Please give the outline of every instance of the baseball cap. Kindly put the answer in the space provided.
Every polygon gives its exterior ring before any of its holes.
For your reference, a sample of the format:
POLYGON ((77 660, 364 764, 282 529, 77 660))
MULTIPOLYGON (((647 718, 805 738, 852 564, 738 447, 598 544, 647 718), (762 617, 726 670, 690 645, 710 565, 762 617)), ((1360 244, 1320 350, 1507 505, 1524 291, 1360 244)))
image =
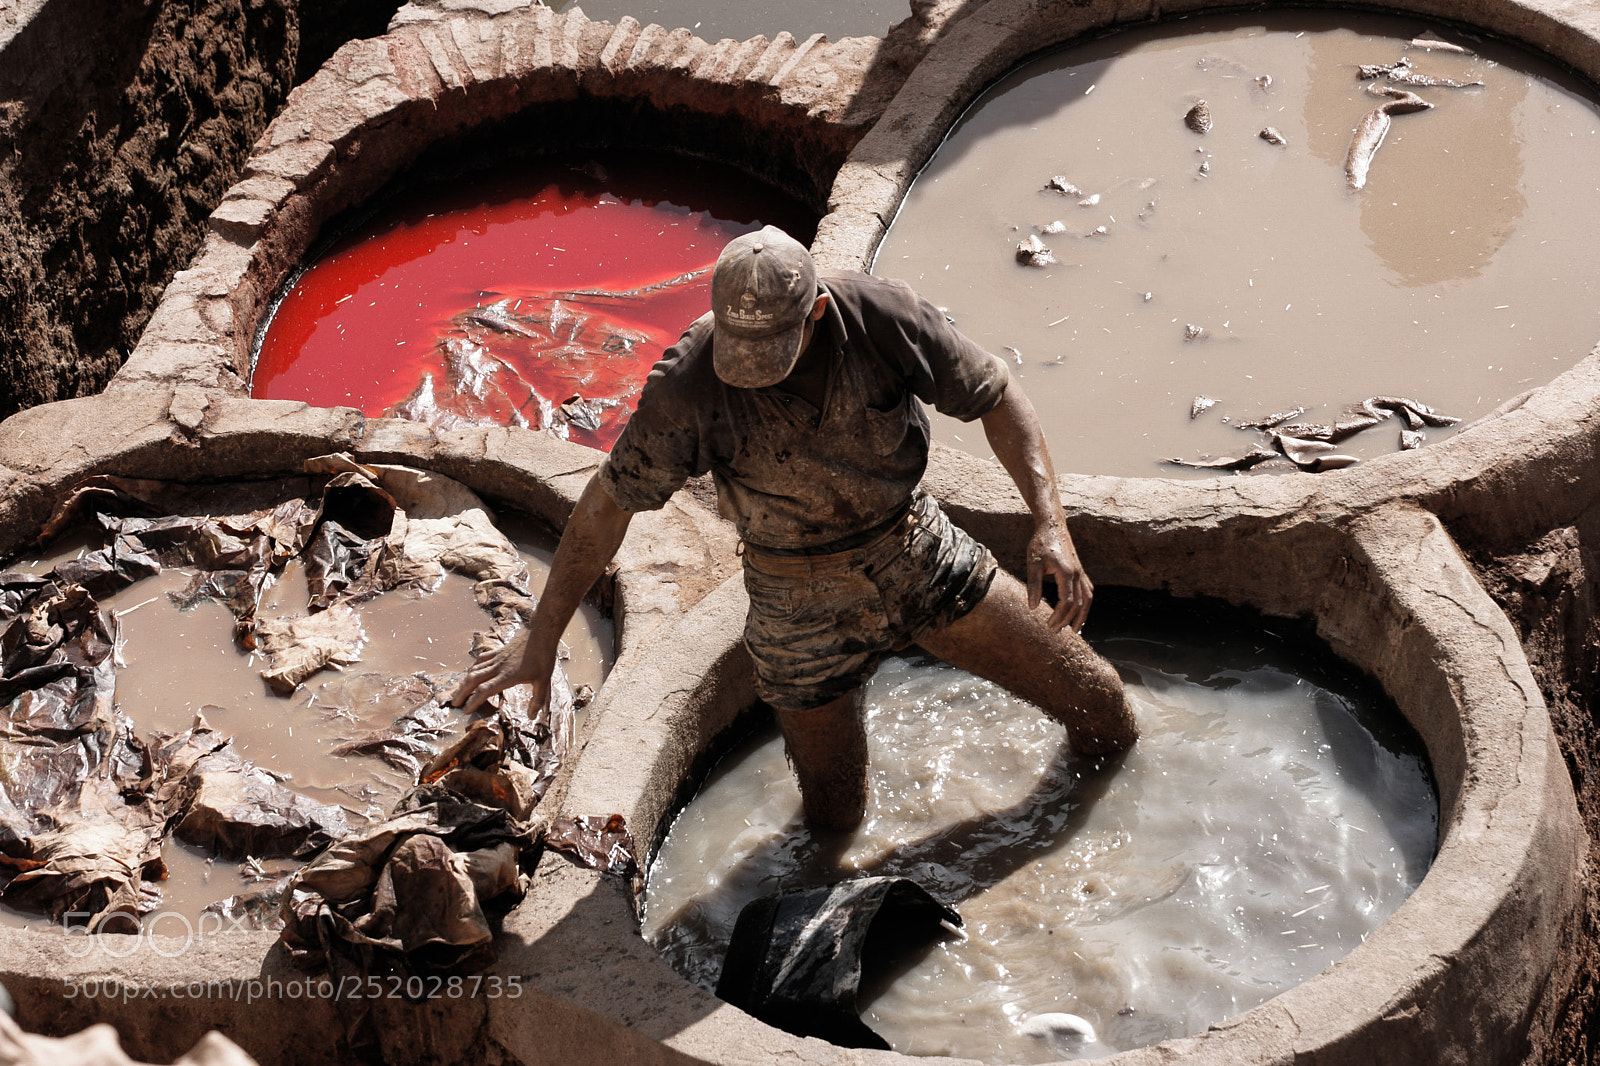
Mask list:
POLYGON ((714 318, 713 364, 719 379, 739 388, 758 388, 776 384, 786 378, 799 358, 803 327, 818 294, 815 266, 807 249, 779 228, 770 226, 736 238, 724 248, 715 266, 711 283, 714 318))

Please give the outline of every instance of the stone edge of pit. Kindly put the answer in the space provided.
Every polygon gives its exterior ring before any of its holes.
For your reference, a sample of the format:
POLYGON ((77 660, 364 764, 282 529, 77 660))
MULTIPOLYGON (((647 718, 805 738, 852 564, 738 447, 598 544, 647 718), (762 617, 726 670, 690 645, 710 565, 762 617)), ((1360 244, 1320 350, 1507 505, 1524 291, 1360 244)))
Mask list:
MULTIPOLYGON (((1176 519, 1156 494, 1141 505, 1095 516, 1145 548, 1130 565, 1096 570, 1103 581, 1227 599, 1274 614, 1310 617, 1331 647, 1378 679, 1426 742, 1442 794, 1439 856, 1416 893, 1357 950, 1316 977, 1202 1034, 1115 1056, 1115 1063, 1266 1063, 1314 1056, 1317 1062, 1518 1062, 1548 1034, 1551 989, 1572 977, 1553 970, 1562 940, 1574 931, 1586 841, 1552 727, 1512 629, 1475 580, 1436 517, 1406 503, 1336 520, 1307 516, 1289 525, 1229 522, 1210 515, 1176 519)), ((741 583, 732 580, 664 633, 648 666, 617 681, 601 698, 607 728, 590 742, 568 792, 569 809, 617 809, 629 817, 643 848, 671 809, 685 773, 751 698, 748 661, 739 647, 744 605, 741 583)), ((707 1002, 698 1021, 666 1042, 706 1061, 746 1061, 735 1049, 770 1032, 732 1007, 707 1002)), ((947 507, 1007 558, 1016 559, 1027 540, 1026 514, 1020 505, 977 513, 946 497, 947 507)), ((948 451, 932 479, 939 493, 1013 495, 1003 477, 948 451)))
MULTIPOLYGON (((1078 509, 1085 551, 1102 582, 1224 598, 1274 614, 1312 617, 1332 648, 1376 676, 1425 738, 1442 792, 1440 855, 1419 890, 1354 953, 1312 980, 1199 1036, 1124 1054, 1119 1062, 1273 1062, 1313 1050, 1321 1061, 1361 1061, 1383 1048, 1383 1061, 1432 1061, 1448 1050, 1471 1062, 1516 1062, 1541 1035, 1547 991, 1564 987, 1556 947, 1571 930, 1585 839, 1544 707, 1510 626, 1477 584, 1435 515, 1404 502, 1353 514, 1265 509, 1255 516, 1184 508, 1187 483, 1153 484, 1143 497, 1078 509)), ((522 1058, 554 1040, 643 1061, 756 1062, 785 1050, 817 1062, 854 1061, 858 1053, 784 1035, 713 999, 678 977, 639 939, 628 888, 547 856, 528 900, 508 919, 496 976, 517 976, 521 994, 411 1009, 380 1001, 385 1059, 468 1054, 489 1042, 522 1058)), ((455 477, 487 496, 561 523, 596 460, 587 450, 520 430, 475 430, 438 438, 423 427, 299 404, 212 398, 192 431, 182 394, 151 392, 73 401, 16 415, 0 438, 0 464, 12 468, 47 435, 80 443, 14 479, 0 503, 0 528, 10 549, 71 483, 94 472, 177 479, 284 473, 334 443, 369 461, 408 462, 455 477)), ((692 606, 660 593, 699 554, 731 556, 731 542, 705 543, 706 521, 690 507, 687 519, 670 511, 640 517, 628 549, 664 561, 660 567, 625 558, 618 590, 619 613, 635 633, 584 726, 587 743, 571 779, 551 798, 573 814, 624 813, 645 848, 699 751, 750 700, 749 664, 740 647, 743 590, 727 569, 705 579, 716 584, 692 606), (634 603, 649 624, 629 620, 634 603)), ((268 1062, 316 1061, 329 1050, 306 1033, 338 1031, 333 1005, 318 999, 64 999, 64 979, 98 976, 161 986, 194 978, 291 982, 299 978, 267 935, 215 938, 169 958, 171 943, 146 938, 121 959, 98 950, 76 959, 73 942, 48 933, 17 937, 1 973, 31 1027, 57 1032, 109 1020, 133 1053, 170 1054, 215 1025, 268 1062)), ((941 448, 928 479, 953 514, 1014 562, 1027 538, 1026 511, 996 467, 941 448)))

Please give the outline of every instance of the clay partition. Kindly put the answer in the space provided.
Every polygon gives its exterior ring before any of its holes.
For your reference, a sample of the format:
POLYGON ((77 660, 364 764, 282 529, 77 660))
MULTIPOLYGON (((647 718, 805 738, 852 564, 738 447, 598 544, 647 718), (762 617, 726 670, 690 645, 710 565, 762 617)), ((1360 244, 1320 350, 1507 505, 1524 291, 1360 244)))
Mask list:
MULTIPOLYGON (((864 267, 909 182, 961 108, 992 79, 1037 49, 1118 24, 1222 5, 1011 0, 933 5, 887 40, 707 42, 626 19, 616 26, 494 0, 447 0, 404 8, 386 37, 349 43, 290 99, 213 217, 202 252, 173 282, 133 355, 105 394, 24 411, 0 427, 0 554, 24 545, 69 485, 93 473, 191 479, 277 475, 329 450, 428 467, 560 526, 599 458, 583 448, 510 428, 435 435, 420 425, 246 396, 251 345, 274 296, 324 228, 441 144, 460 144, 533 119, 614 117, 625 131, 658 128, 828 207, 814 251, 829 267, 864 267)), ((1271 614, 1311 618, 1330 647, 1376 678, 1426 742, 1441 795, 1439 856, 1417 892, 1355 952, 1307 983, 1192 1037, 1115 1056, 1117 1063, 1540 1061, 1574 979, 1588 844, 1546 710, 1514 629, 1476 580, 1456 541, 1511 542, 1565 524, 1593 502, 1600 368, 1600 353, 1441 445, 1318 476, 1173 481, 1064 475, 1059 484, 1085 564, 1097 582, 1217 597, 1271 614)), ((392 1061, 690 1062, 904 1062, 893 1054, 849 1051, 775 1031, 689 985, 638 938, 633 888, 545 855, 526 901, 506 920, 499 962, 475 992, 414 1005, 291 971, 272 934, 80 939, 39 932, 14 938, 0 971, 27 1029, 59 1033, 110 1020, 133 1055, 169 1058, 218 1027, 265 1063, 319 1062, 368 1054, 392 1061), (377 1048, 355 1053, 345 1046, 335 996, 376 1015, 377 1048)), ((607 589, 618 621, 619 653, 612 677, 587 715, 577 765, 544 802, 578 815, 623 813, 645 855, 719 736, 752 699, 731 530, 692 492, 636 520, 607 589)), ((1386 7, 1457 20, 1534 45, 1600 81, 1600 10, 1561 3, 1421 0, 1386 7)), ((1015 566, 1029 530, 1022 503, 998 466, 936 448, 927 483, 954 517, 1015 566)))

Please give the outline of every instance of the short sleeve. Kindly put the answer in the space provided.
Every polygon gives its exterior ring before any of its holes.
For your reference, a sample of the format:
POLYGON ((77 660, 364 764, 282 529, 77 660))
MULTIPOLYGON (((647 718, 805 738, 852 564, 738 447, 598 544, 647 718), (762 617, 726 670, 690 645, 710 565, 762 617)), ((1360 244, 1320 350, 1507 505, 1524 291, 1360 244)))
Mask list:
POLYGON ((1004 361, 986 350, 955 328, 938 308, 903 282, 885 281, 875 294, 874 309, 869 325, 875 347, 900 361, 914 394, 940 412, 967 423, 986 414, 999 403, 1009 382, 1010 372, 1004 361))
POLYGON ((677 395, 685 389, 682 360, 701 323, 697 322, 652 370, 641 393, 638 406, 596 474, 601 485, 619 507, 632 513, 659 509, 692 476, 705 472, 699 464, 700 444, 693 397, 677 395))

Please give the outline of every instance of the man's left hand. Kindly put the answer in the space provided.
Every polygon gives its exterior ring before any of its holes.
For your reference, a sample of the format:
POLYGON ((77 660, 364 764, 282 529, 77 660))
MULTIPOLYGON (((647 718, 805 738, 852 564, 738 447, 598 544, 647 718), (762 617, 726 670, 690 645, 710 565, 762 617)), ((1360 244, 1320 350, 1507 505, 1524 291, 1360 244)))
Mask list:
POLYGON ((1048 623, 1054 631, 1069 625, 1079 632, 1087 618, 1093 598, 1093 587, 1082 566, 1069 536, 1063 536, 1051 526, 1040 526, 1030 540, 1027 561, 1027 587, 1030 607, 1037 607, 1042 600, 1044 579, 1047 574, 1054 579, 1058 596, 1058 601, 1048 623))

